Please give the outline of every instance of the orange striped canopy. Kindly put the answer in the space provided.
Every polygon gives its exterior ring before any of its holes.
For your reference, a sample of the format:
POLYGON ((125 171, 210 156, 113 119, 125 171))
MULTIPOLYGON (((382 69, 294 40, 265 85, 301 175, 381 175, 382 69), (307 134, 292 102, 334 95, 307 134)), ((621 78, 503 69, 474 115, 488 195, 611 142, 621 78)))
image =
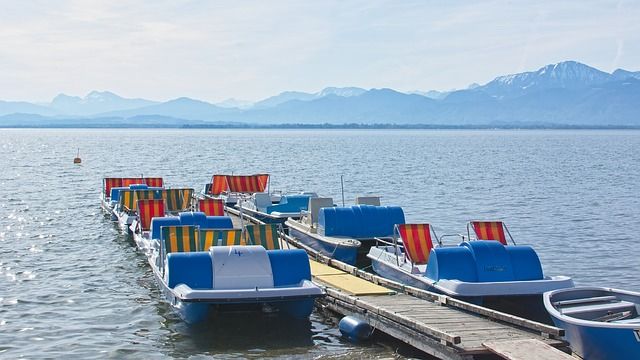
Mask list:
POLYGON ((505 245, 507 245, 506 237, 505 236, 503 222, 501 221, 472 221, 471 223, 478 239, 481 240, 495 240, 500 242, 505 245))
POLYGON ((397 228, 403 243, 406 255, 413 264, 427 264, 430 252, 433 246, 429 224, 398 224, 397 228))
POLYGON ((199 210, 205 213, 206 216, 224 216, 224 200, 220 199, 199 199, 198 202, 199 210))
POLYGON ((212 184, 210 188, 210 194, 214 195, 218 195, 224 192, 232 192, 249 193, 264 192, 267 187, 269 176, 268 174, 256 174, 254 175, 213 175, 212 180, 212 184))
POLYGON ((104 193, 105 197, 109 197, 111 193, 111 189, 115 187, 127 187, 133 184, 145 184, 151 187, 163 187, 163 178, 159 177, 152 177, 150 178, 104 178, 103 183, 104 193))
POLYGON ((212 183, 210 189, 210 194, 213 195, 219 195, 224 192, 228 191, 227 179, 226 175, 213 175, 212 179, 212 183))

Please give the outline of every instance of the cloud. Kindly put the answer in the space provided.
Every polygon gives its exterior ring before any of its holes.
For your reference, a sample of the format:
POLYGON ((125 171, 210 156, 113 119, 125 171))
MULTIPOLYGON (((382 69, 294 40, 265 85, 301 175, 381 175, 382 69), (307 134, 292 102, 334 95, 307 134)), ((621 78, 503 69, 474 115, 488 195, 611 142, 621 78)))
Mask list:
POLYGON ((292 0, 266 1, 147 1, 127 2, 70 0, 62 1, 6 2, 0 16, 0 99, 48 100, 59 92, 82 95, 94 89, 111 90, 126 96, 151 98, 163 100, 180 96, 189 96, 206 100, 225 99, 230 97, 258 99, 286 90, 317 91, 326 86, 392 87, 400 90, 461 88, 472 82, 485 82, 500 74, 534 69, 548 63, 572 59, 600 67, 636 65, 640 60, 639 4, 618 2, 617 7, 605 1, 585 3, 578 0, 528 3, 497 0, 483 2, 387 1, 349 1, 301 2, 292 0))

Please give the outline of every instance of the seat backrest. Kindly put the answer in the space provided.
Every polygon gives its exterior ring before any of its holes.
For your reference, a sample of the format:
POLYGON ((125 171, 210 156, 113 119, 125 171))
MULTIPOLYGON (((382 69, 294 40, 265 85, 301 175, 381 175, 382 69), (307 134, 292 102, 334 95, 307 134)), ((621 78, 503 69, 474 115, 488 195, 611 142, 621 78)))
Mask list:
POLYGON ((263 246, 266 250, 275 250, 280 249, 279 236, 279 229, 277 224, 262 224, 258 225, 245 225, 246 243, 249 245, 259 245, 263 246))
POLYGON ((430 224, 399 224, 397 227, 398 232, 402 240, 406 255, 413 264, 426 264, 428 261, 430 252, 433 247, 430 228, 430 224))
POLYGON ((161 227, 162 238, 162 242, 164 246, 164 254, 175 252, 183 252, 198 251, 199 243, 199 236, 198 227, 187 225, 181 225, 177 226, 165 226, 161 227))
POLYGON ((310 197, 309 200, 308 210, 311 217, 311 224, 314 224, 318 222, 318 216, 320 208, 327 207, 333 207, 333 198, 314 197, 310 197))
POLYGON ((223 246, 242 245, 246 245, 242 237, 242 229, 204 229, 200 231, 200 238, 199 247, 200 251, 206 251, 212 246, 223 246))
POLYGON ((224 200, 220 199, 199 199, 198 202, 199 210, 205 213, 206 216, 224 216, 224 200))
POLYGON ((225 175, 213 175, 211 185, 209 189, 210 190, 209 194, 214 195, 219 195, 224 192, 228 191, 227 176, 225 175))
POLYGON ((111 188, 118 187, 122 187, 122 178, 104 178, 103 180, 103 184, 104 196, 108 198, 111 194, 111 188))
POLYGON ((507 244, 506 238, 504 230, 504 225, 502 221, 472 221, 470 222, 478 240, 494 240, 498 241, 504 245, 508 245, 507 244))
POLYGON ((163 178, 161 177, 146 177, 148 178, 144 178, 144 182, 150 187, 163 187, 163 178))
POLYGON ((256 208, 260 211, 266 211, 266 208, 272 205, 271 197, 269 194, 265 193, 256 193, 252 196, 254 196, 255 204, 256 208))
POLYGON ((190 188, 177 188, 175 189, 168 189, 162 190, 162 196, 166 203, 166 210, 169 212, 174 212, 185 211, 189 210, 191 206, 194 189, 190 188))
POLYGON ((140 225, 142 231, 150 231, 151 220, 156 217, 164 217, 165 213, 164 200, 150 199, 152 200, 139 200, 137 205, 139 221, 140 225))

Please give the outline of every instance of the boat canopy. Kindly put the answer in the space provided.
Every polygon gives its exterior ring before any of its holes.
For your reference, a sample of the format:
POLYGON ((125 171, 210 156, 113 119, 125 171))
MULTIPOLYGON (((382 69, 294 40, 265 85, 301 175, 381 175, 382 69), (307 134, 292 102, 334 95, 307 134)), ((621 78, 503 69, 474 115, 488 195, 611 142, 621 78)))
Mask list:
POLYGON ((103 193, 105 197, 109 197, 111 194, 111 189, 115 187, 128 187, 133 184, 145 184, 151 187, 163 187, 163 177, 140 177, 118 178, 103 178, 103 193))
POLYGON ((209 188, 209 195, 219 195, 225 192, 250 193, 264 192, 266 190, 269 179, 269 174, 257 174, 253 175, 213 175, 211 185, 209 188))

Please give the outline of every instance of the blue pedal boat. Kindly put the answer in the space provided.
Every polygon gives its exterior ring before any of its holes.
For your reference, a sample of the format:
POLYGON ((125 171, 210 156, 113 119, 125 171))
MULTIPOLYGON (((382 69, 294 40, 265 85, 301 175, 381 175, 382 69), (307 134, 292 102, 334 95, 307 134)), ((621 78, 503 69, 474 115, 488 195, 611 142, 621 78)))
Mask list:
POLYGON ((379 238, 379 245, 371 247, 367 256, 371 261, 373 270, 380 276, 419 288, 444 294, 477 304, 523 317, 547 323, 551 322, 543 306, 542 294, 547 291, 575 286, 572 279, 566 276, 544 276, 540 261, 535 251, 529 246, 506 245, 496 240, 482 240, 464 241, 456 246, 442 246, 442 242, 429 224, 401 224, 396 226, 392 242, 379 238), (434 237, 440 247, 434 247, 432 241, 434 237))
POLYGON ((256 193, 252 194, 248 197, 240 199, 235 206, 239 210, 257 219, 266 223, 271 223, 284 224, 288 218, 299 219, 302 215, 302 213, 308 211, 309 198, 318 198, 317 193, 307 192, 293 194, 285 194, 275 197, 271 194, 265 193, 256 193))
POLYGON ((325 255, 351 265, 356 265, 359 258, 364 258, 370 247, 375 244, 375 237, 388 237, 392 235, 395 224, 404 223, 404 214, 401 207, 395 206, 356 205, 348 207, 334 207, 332 199, 328 198, 311 198, 309 204, 310 211, 299 220, 289 219, 284 223, 289 229, 289 234, 300 242, 325 255))
POLYGON ((614 359, 640 359, 640 292, 636 292, 600 287, 578 287, 570 289, 562 289, 548 292, 544 294, 544 305, 551 316, 555 325, 565 330, 565 337, 576 354, 585 359, 597 359, 601 360, 614 359))
POLYGON ((230 240, 241 245, 229 245, 226 235, 240 235, 241 229, 231 229, 233 221, 227 216, 206 216, 202 213, 187 212, 177 216, 155 217, 151 220, 150 231, 135 238, 138 247, 144 250, 157 281, 167 301, 183 320, 190 324, 205 323, 217 312, 238 311, 253 311, 274 313, 298 319, 308 318, 313 310, 315 299, 324 295, 324 291, 312 282, 308 255, 302 250, 295 249, 279 250, 268 250, 258 245, 242 245, 241 236, 228 236, 230 240), (211 233, 221 238, 210 239, 211 233))

